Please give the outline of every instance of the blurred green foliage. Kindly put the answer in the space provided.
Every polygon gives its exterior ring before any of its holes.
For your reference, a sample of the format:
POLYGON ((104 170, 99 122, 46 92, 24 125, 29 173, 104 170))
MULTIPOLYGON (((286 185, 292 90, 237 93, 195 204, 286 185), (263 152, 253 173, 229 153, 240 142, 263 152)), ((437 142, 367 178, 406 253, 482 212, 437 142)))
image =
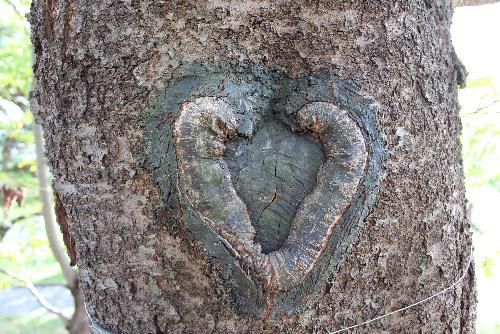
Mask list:
POLYGON ((500 229, 498 218, 498 202, 500 198, 500 98, 498 91, 500 77, 487 76, 469 80, 466 88, 459 91, 459 99, 461 107, 463 158, 467 196, 471 206, 471 222, 474 230, 475 258, 477 269, 478 312, 477 333, 484 334, 500 334, 500 321, 491 317, 495 313, 494 309, 498 307, 499 300, 493 296, 498 289, 500 253, 500 245, 497 240, 500 229))
MULTIPOLYGON (((29 33, 29 26, 24 17, 29 10, 30 1, 20 0, 0 0, 0 163, 0 187, 4 185, 9 188, 24 188, 28 191, 21 207, 15 203, 9 210, 0 208, 0 229, 7 232, 4 238, 0 238, 0 267, 30 280, 36 284, 64 284, 64 279, 59 266, 52 256, 48 243, 41 214, 42 205, 39 195, 39 188, 36 173, 36 159, 32 124, 33 116, 29 109, 29 93, 32 80, 32 57, 29 33)), ((63 323, 59 318, 46 312, 42 314, 32 314, 27 316, 11 317, 0 316, 0 333, 30 333, 51 334, 66 333, 63 323)), ((4 275, 0 274, 0 290, 18 283, 4 275)))
POLYGON ((500 97, 496 88, 494 77, 485 77, 467 82, 467 88, 459 92, 459 96, 462 109, 461 113, 463 128, 462 134, 464 165, 467 188, 476 188, 488 185, 500 192, 500 169, 498 163, 498 157, 500 157, 500 97))
MULTIPOLYGON (((0 0, 0 11, 2 15, 0 22, 0 157, 0 185, 9 188, 24 188, 28 190, 22 206, 15 204, 9 209, 4 208, 0 214, 0 228, 4 231, 8 229, 16 222, 32 219, 41 211, 41 204, 38 193, 38 182, 36 178, 36 160, 32 127, 33 117, 29 109, 29 91, 32 79, 31 68, 31 51, 28 24, 24 18, 24 14, 28 12, 30 3, 29 1, 0 0)), ((1 252, 0 264, 6 255, 1 252)), ((4 278, 0 277, 1 286, 4 278)))
POLYGON ((483 260, 480 266, 483 271, 485 277, 490 278, 494 276, 494 269, 495 265, 494 264, 494 260, 492 257, 486 256, 483 260))
POLYGON ((0 316, 0 325, 1 333, 10 334, 68 334, 64 326, 61 326, 61 321, 54 315, 42 316, 36 315, 24 316, 0 316))
MULTIPOLYGON (((9 231, 8 235, 0 243, 0 267, 28 279, 36 284, 64 284, 64 279, 58 264, 53 258, 48 245, 44 227, 41 217, 38 216, 15 224, 9 231)), ((0 289, 8 287, 18 283, 4 275, 0 275, 0 289)))
POLYGON ((30 1, 0 0, 0 10, 2 17, 0 25, 0 128, 1 166, 4 172, 9 173, 7 180, 15 178, 18 169, 35 172, 34 147, 34 138, 32 130, 32 115, 29 111, 29 92, 32 80, 32 71, 31 67, 32 61, 28 24, 24 18, 24 14, 29 10, 30 1))
POLYGON ((1 0, 0 5, 2 19, 0 22, 0 96, 6 100, 15 101, 17 97, 28 97, 32 79, 31 62, 32 52, 30 47, 29 27, 28 23, 24 19, 24 15, 28 12, 31 1, 18 0, 16 1, 8 0, 1 0))

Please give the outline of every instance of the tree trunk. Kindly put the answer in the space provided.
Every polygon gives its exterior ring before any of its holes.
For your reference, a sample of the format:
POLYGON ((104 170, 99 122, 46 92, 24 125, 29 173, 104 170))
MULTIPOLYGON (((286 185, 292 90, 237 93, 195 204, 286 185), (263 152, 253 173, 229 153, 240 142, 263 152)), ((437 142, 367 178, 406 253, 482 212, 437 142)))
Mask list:
MULTIPOLYGON (((382 315, 432 295, 453 284, 468 268, 471 242, 464 190, 457 97, 457 62, 450 39, 451 1, 293 1, 46 1, 35 1, 31 15, 37 86, 33 93, 33 109, 44 128, 55 190, 68 216, 69 232, 75 243, 82 289, 93 323, 113 333, 326 333, 382 315)), ((459 285, 419 306, 358 328, 352 332, 473 333, 475 313, 474 277, 472 268, 459 285)))
MULTIPOLYGON (((66 282, 66 286, 70 291, 73 297, 74 307, 74 311, 71 317, 65 323, 66 328, 70 334, 86 334, 89 332, 88 323, 86 316, 83 294, 79 286, 79 279, 76 271, 71 268, 71 264, 61 245, 57 237, 56 222, 56 215, 62 231, 66 231, 64 225, 66 213, 61 209, 62 205, 56 195, 55 208, 55 213, 51 197, 51 190, 47 165, 44 153, 44 144, 41 126, 34 123, 33 127, 37 160, 37 174, 39 185, 40 197, 43 204, 43 210, 42 210, 45 228, 46 233, 50 248, 55 259, 59 265, 66 282)), ((65 239, 65 244, 70 243, 65 239)))

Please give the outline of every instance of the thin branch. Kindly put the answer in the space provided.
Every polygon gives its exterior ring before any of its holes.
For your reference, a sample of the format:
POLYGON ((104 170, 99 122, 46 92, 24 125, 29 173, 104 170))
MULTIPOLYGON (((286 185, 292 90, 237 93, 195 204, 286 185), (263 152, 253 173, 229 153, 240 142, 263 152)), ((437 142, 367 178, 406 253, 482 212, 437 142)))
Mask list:
POLYGON ((31 213, 28 215, 22 215, 12 219, 10 219, 10 224, 8 225, 13 225, 18 222, 24 220, 37 216, 41 215, 42 213, 41 211, 37 211, 32 213, 31 213))
POLYGON ((25 16, 23 15, 22 14, 14 3, 9 0, 4 0, 12 9, 17 16, 23 21, 23 29, 28 36, 31 34, 27 25, 27 21, 25 16))
POLYGON ((69 287, 64 284, 60 283, 38 283, 34 286, 38 288, 43 287, 61 287, 67 289, 69 287))
POLYGON ((35 212, 34 214, 28 215, 19 216, 15 218, 10 220, 6 219, 8 225, 0 226, 0 241, 3 240, 3 239, 6 234, 14 225, 16 223, 23 220, 28 219, 34 216, 41 214, 41 212, 35 212))
POLYGON ((43 204, 43 214, 46 231, 50 247, 54 256, 59 264, 61 268, 67 284, 70 289, 74 286, 76 277, 76 272, 70 267, 69 260, 67 255, 61 246, 57 237, 58 233, 56 226, 56 221, 51 198, 51 191, 49 185, 48 170, 44 155, 44 148, 42 130, 40 125, 34 123, 33 125, 35 138, 37 169, 37 174, 40 186, 40 194, 43 204))
POLYGON ((16 15, 23 20, 26 18, 21 14, 21 13, 13 2, 9 0, 4 0, 7 5, 9 5, 16 15))
POLYGON ((0 272, 11 278, 20 282, 24 285, 44 308, 48 311, 60 317, 63 321, 67 322, 70 320, 62 312, 62 311, 56 308, 48 302, 45 298, 35 286, 30 281, 26 279, 11 273, 1 268, 0 267, 0 272))
MULTIPOLYGON (((480 112, 481 111, 482 111, 489 108, 494 105, 500 102, 500 100, 495 100, 493 101, 487 105, 480 107, 479 107, 474 111, 460 116, 463 117, 469 116, 475 114, 480 114, 480 112)), ((481 113, 482 114, 494 114, 499 112, 493 112, 491 113, 481 113)))

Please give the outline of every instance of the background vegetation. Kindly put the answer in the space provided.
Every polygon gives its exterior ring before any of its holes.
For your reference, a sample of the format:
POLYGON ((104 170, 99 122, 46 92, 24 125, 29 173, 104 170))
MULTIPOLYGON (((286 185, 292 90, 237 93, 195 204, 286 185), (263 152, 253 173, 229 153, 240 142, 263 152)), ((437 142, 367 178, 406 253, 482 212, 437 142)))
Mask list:
MULTIPOLYGON (((10 1, 0 0, 0 155, 0 187, 5 186, 13 189, 22 188, 26 189, 26 195, 20 207, 15 201, 9 210, 4 206, 0 209, 0 268, 25 278, 38 285, 64 284, 64 279, 59 266, 53 257, 49 247, 41 214, 42 204, 39 195, 39 187, 36 175, 36 158, 32 123, 33 117, 29 109, 29 95, 32 79, 32 55, 28 24, 24 16, 29 12, 30 1, 22 0, 10 1)), ((66 333, 63 322, 56 316, 47 312, 41 307, 34 310, 30 308, 23 314, 13 316, 0 313, 0 333, 66 333)), ((7 276, 0 273, 0 300, 2 292, 18 283, 7 276)))
MULTIPOLYGON (((463 130, 462 136, 467 193, 469 199, 474 232, 476 271, 478 275, 479 304, 478 309, 478 334, 500 333, 500 319, 497 314, 500 307, 500 221, 500 95, 500 51, 496 35, 500 29, 500 5, 486 5, 475 7, 464 7, 456 9, 452 31, 457 52, 469 72, 467 87, 459 92, 463 130)), ((12 189, 23 188, 27 191, 21 207, 15 203, 10 208, 2 207, 0 214, 0 267, 25 278, 39 286, 59 284, 64 284, 62 273, 49 248, 41 215, 41 204, 36 174, 35 153, 32 123, 33 117, 29 109, 28 97, 32 79, 31 65, 32 59, 28 25, 24 16, 29 10, 30 0, 0 0, 0 141, 0 184, 12 189)), ((42 308, 30 309, 13 316, 4 314, 0 307, 0 333, 66 333, 62 321, 42 308)), ((0 273, 0 301, 18 283, 0 273)))

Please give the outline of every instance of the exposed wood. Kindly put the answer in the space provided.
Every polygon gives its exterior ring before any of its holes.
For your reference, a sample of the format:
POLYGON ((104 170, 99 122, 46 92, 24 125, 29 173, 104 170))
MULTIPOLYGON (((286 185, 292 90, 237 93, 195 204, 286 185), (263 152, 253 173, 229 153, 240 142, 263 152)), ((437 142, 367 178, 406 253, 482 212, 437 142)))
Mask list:
MULTIPOLYGON (((237 137, 239 125, 236 109, 220 99, 209 97, 201 97, 189 102, 184 103, 174 127, 177 165, 185 208, 191 207, 212 230, 228 243, 235 260, 240 262, 240 266, 255 276, 254 284, 261 285, 269 291, 289 290, 298 286, 313 269, 329 243, 334 229, 353 200, 365 171, 367 156, 363 135, 353 119, 343 110, 328 102, 317 102, 306 104, 294 116, 297 120, 294 128, 296 132, 308 133, 309 137, 316 137, 322 144, 325 157, 317 174, 314 190, 301 201, 295 213, 291 210, 293 221, 286 235, 286 240, 272 251, 262 252, 261 244, 253 241, 257 238, 255 226, 259 221, 251 221, 246 204, 238 195, 232 184, 230 171, 224 157, 226 144, 237 137)), ((263 165, 266 158, 275 158, 274 172, 277 176, 277 165, 285 162, 268 153, 269 141, 254 142, 251 135, 249 140, 264 156, 263 165)), ((309 154, 308 147, 302 148, 299 141, 290 141, 294 148, 305 155, 309 154)), ((247 181, 249 185, 264 181, 260 178, 247 181)), ((255 198, 263 195, 252 189, 255 198)), ((269 203, 276 201, 276 190, 269 203)), ((269 235, 271 230, 259 231, 269 235)), ((206 247, 209 251, 212 247, 209 242, 206 247)), ((245 162, 240 168, 249 167, 245 162)), ((271 122, 267 117, 263 123, 271 122)), ((267 300, 267 308, 271 306, 267 300)))
POLYGON ((76 246, 75 241, 71 235, 71 233, 69 230, 69 224, 66 211, 57 193, 54 194, 55 202, 55 211, 57 219, 57 223, 59 224, 61 231, 63 235, 63 240, 67 250, 68 255, 70 259, 70 266, 76 266, 76 246))

